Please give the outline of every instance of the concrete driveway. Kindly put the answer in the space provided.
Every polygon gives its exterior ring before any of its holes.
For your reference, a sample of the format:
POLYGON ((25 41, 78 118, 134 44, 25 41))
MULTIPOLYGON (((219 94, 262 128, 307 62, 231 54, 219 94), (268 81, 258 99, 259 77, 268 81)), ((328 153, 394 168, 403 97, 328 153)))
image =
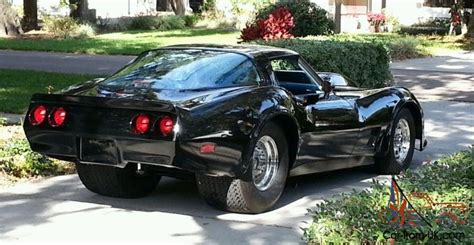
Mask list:
POLYGON ((306 209, 314 206, 318 200, 342 192, 367 186, 371 175, 360 171, 340 171, 336 173, 309 176, 291 180, 286 189, 284 195, 274 211, 258 215, 227 214, 210 208, 200 199, 193 181, 187 181, 165 178, 154 193, 146 198, 131 200, 102 197, 87 191, 81 184, 76 175, 56 177, 39 183, 32 183, 21 185, 0 193, 0 241, 65 241, 72 240, 76 242, 91 241, 154 241, 162 243, 249 244, 279 244, 300 242, 301 236, 300 226, 305 226, 304 221, 309 221, 310 217, 305 215, 306 209))
MULTIPOLYGON (((91 241, 118 241, 122 242, 143 241, 155 241, 163 243, 251 244, 272 244, 299 243, 302 235, 300 227, 305 227, 311 219, 306 210, 313 207, 324 199, 340 193, 367 187, 373 177, 384 179, 389 177, 375 175, 363 168, 352 169, 305 176, 290 179, 283 196, 273 211, 257 215, 248 215, 225 213, 209 207, 199 198, 194 182, 164 178, 154 193, 146 198, 131 200, 102 197, 85 190, 76 175, 62 176, 35 183, 26 183, 0 191, 0 241, 50 241, 63 242, 72 240, 80 242, 91 241)), ((415 152, 413 167, 419 166, 423 161, 437 159, 440 155, 464 149, 474 141, 474 104, 470 103, 439 101, 422 101, 426 119, 426 132, 429 142, 427 150, 423 152, 415 152)))

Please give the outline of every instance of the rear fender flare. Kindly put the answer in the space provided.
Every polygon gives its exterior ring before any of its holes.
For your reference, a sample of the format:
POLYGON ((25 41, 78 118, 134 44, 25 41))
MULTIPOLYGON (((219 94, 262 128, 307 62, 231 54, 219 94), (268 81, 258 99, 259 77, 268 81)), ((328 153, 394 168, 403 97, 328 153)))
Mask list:
MULTIPOLYGON (((290 118, 295 124, 297 128, 298 132, 298 140, 300 133, 300 128, 298 123, 291 108, 286 108, 282 106, 276 106, 266 110, 261 113, 261 118, 257 124, 252 131, 250 139, 245 151, 243 152, 242 157, 242 172, 239 178, 247 181, 251 180, 251 171, 249 171, 249 167, 254 147, 258 139, 258 137, 261 131, 266 124, 268 122, 279 116, 284 116, 290 118)), ((299 145, 298 143, 297 150, 298 152, 299 145)))

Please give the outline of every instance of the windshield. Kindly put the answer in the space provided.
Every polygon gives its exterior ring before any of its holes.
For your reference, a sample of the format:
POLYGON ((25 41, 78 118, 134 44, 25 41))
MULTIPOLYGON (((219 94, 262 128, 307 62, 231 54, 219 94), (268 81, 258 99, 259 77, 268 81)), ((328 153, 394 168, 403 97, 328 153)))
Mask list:
POLYGON ((144 88, 156 90, 188 90, 217 88, 252 85, 257 85, 261 82, 254 65, 248 57, 240 54, 226 52, 205 50, 168 50, 164 49, 147 52, 115 74, 101 82, 100 86, 119 89, 136 88, 144 88))

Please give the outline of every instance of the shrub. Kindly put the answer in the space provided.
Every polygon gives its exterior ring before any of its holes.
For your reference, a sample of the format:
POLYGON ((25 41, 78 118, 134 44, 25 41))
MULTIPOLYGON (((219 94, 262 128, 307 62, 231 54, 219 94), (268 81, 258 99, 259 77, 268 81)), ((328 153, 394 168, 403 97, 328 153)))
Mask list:
MULTIPOLYGON (((451 22, 450 18, 434 18, 408 26, 402 26, 399 33, 403 34, 414 35, 447 35, 449 31, 451 22)), ((461 26, 458 26, 455 30, 457 34, 461 34, 461 26)))
POLYGON ((67 164, 60 161, 53 160, 43 155, 31 151, 28 141, 24 138, 14 138, 6 142, 0 141, 0 171, 12 176, 23 178, 23 177, 38 176, 55 175, 69 173, 73 172, 72 167, 67 164))
POLYGON ((183 17, 181 16, 176 16, 173 15, 169 16, 164 16, 159 18, 161 21, 160 25, 157 29, 162 31, 169 30, 183 29, 186 27, 186 23, 183 17))
POLYGON ((79 38, 89 38, 95 36, 95 31, 94 27, 89 24, 80 24, 76 31, 75 30, 74 37, 79 38))
MULTIPOLYGON (((204 19, 210 22, 210 20, 219 22, 219 24, 213 24, 209 23, 205 26, 220 27, 225 27, 229 29, 236 29, 241 30, 245 28, 249 22, 253 21, 255 17, 256 12, 263 7, 271 3, 275 2, 275 0, 226 0, 228 1, 220 0, 206 0, 201 8, 200 16, 204 19)), ((199 23, 203 26, 203 23, 199 23)))
POLYGON ((241 30, 246 27, 247 23, 252 22, 254 19, 257 11, 270 4, 276 1, 272 0, 231 0, 232 8, 232 15, 235 20, 237 29, 241 30))
POLYGON ((413 38, 406 38, 404 39, 394 40, 394 41, 387 44, 387 46, 389 50, 390 56, 392 60, 401 60, 415 58, 423 57, 428 55, 426 51, 424 49, 420 48, 420 42, 413 38))
POLYGON ((130 22, 128 28, 132 30, 155 30, 158 25, 159 25, 158 18, 159 17, 149 16, 138 16, 130 19, 130 22))
POLYGON ((383 45, 378 43, 366 43, 346 41, 317 40, 307 39, 284 39, 286 40, 260 41, 256 43, 267 45, 287 48, 296 51, 318 71, 325 71, 343 74, 356 82, 359 87, 374 88, 379 88, 391 85, 392 76, 389 70, 389 65, 390 59, 387 51, 383 45))
POLYGON ((65 38, 72 38, 79 27, 79 25, 77 21, 70 17, 61 17, 45 16, 44 19, 44 29, 56 37, 65 38))
POLYGON ((216 0, 206 0, 201 7, 201 11, 205 13, 211 13, 213 14, 217 12, 216 4, 216 0))
POLYGON ((107 18, 104 18, 98 17, 97 21, 97 25, 100 31, 105 32, 121 32, 126 31, 128 30, 131 23, 131 18, 125 17, 121 17, 113 21, 107 18))
POLYGON ((194 27, 197 22, 199 21, 200 17, 197 15, 185 15, 184 17, 183 15, 183 19, 185 23, 186 28, 187 27, 194 27))
POLYGON ((54 36, 60 38, 77 38, 94 37, 95 33, 94 27, 88 24, 79 24, 77 21, 70 17, 62 17, 44 16, 44 26, 43 28, 54 36))
POLYGON ((129 29, 134 30, 155 30, 164 31, 168 30, 181 29, 185 28, 186 23, 183 17, 179 16, 139 16, 131 18, 129 25, 129 29))
POLYGON ((377 43, 383 45, 387 49, 392 60, 400 60, 410 58, 429 56, 429 52, 427 50, 424 46, 429 43, 417 38, 410 36, 401 36, 398 34, 387 34, 344 34, 334 35, 326 37, 318 37, 319 40, 351 41, 357 42, 368 43, 377 43))
MULTIPOLYGON (((398 18, 391 13, 387 13, 386 11, 382 10, 382 11, 384 14, 386 19, 386 23, 392 26, 391 30, 389 30, 387 31, 394 32, 399 32, 400 28, 400 22, 398 18)), ((388 29, 388 26, 387 27, 388 29)))
POLYGON ((444 27, 437 27, 431 26, 433 27, 415 26, 402 26, 399 31, 400 34, 417 35, 447 35, 449 31, 449 26, 448 28, 444 27))
POLYGON ((272 4, 265 7, 258 11, 256 16, 256 20, 260 19, 264 19, 268 17, 274 10, 283 7, 289 9, 294 18, 295 26, 290 33, 297 37, 304 37, 310 35, 326 35, 334 33, 335 25, 332 19, 328 17, 328 12, 309 0, 302 0, 298 1, 272 4))
POLYGON ((293 36, 290 32, 294 26, 293 17, 288 9, 282 7, 276 9, 265 19, 260 19, 254 24, 248 26, 242 30, 241 38, 243 41, 247 41, 259 39, 269 40, 278 39, 292 38, 293 36))
POLYGON ((451 22, 450 18, 440 18, 436 17, 438 18, 434 18, 419 22, 412 25, 410 26, 415 27, 440 27, 449 28, 451 23, 451 22))
MULTIPOLYGON (((389 224, 388 219, 382 215, 386 209, 390 196, 389 187, 375 180, 368 190, 354 192, 339 195, 334 198, 316 206, 310 213, 313 217, 313 223, 304 230, 304 240, 309 243, 316 244, 327 244, 331 243, 340 244, 344 243, 359 244, 389 244, 412 244, 433 243, 438 244, 468 242, 474 240, 474 213, 469 211, 463 217, 467 219, 467 224, 450 223, 446 224, 439 224, 435 222, 437 216, 443 212, 443 208, 427 209, 421 207, 427 204, 425 199, 410 198, 413 205, 430 223, 433 227, 420 225, 416 227, 408 226, 402 230, 398 230, 389 224), (390 233, 398 231, 398 234, 409 233, 418 233, 422 232, 426 234, 431 231, 437 232, 441 240, 432 240, 434 237, 426 237, 422 240, 416 241, 402 235, 392 240, 383 236, 386 231, 390 233), (465 237, 444 237, 440 234, 449 232, 463 233, 465 237)), ((412 192, 424 192, 437 202, 461 202, 468 205, 472 202, 474 183, 474 153, 465 151, 444 158, 438 161, 414 170, 408 169, 405 174, 400 176, 397 181, 406 196, 412 192)))
POLYGON ((200 19, 199 19, 195 26, 196 27, 200 28, 213 29, 222 29, 235 30, 236 21, 235 23, 235 21, 231 19, 219 18, 204 17, 200 19))

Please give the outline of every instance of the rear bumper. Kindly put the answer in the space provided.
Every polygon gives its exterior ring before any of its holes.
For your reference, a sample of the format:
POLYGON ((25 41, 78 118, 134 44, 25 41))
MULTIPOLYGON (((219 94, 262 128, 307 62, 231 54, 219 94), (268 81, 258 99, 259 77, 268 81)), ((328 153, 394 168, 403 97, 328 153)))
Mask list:
POLYGON ((190 172, 198 173, 216 176, 223 176, 238 177, 245 173, 241 163, 242 148, 227 141, 225 142, 208 140, 206 141, 191 141, 185 142, 171 141, 137 138, 126 138, 91 135, 78 135, 71 133, 61 131, 47 130, 31 130, 25 130, 32 150, 49 156, 58 159, 86 164, 106 165, 116 167, 123 168, 130 163, 137 163, 166 168, 184 170, 190 172), (81 147, 83 138, 90 138, 113 141, 115 146, 113 149, 118 157, 118 161, 114 164, 98 161, 91 157, 85 158, 81 147), (215 152, 211 154, 201 153, 199 148, 204 144, 210 144, 216 144, 215 152))
POLYGON ((110 140, 115 142, 115 149, 118 161, 114 164, 109 163, 105 164, 82 156, 81 145, 82 138, 90 136, 87 135, 79 136, 62 132, 48 131, 44 132, 41 131, 37 132, 31 132, 27 133, 32 150, 55 158, 90 164, 98 164, 109 165, 122 168, 130 162, 164 166, 171 166, 173 162, 175 154, 175 142, 171 141, 163 141, 143 139, 137 139, 102 137, 93 137, 102 140, 110 140))

